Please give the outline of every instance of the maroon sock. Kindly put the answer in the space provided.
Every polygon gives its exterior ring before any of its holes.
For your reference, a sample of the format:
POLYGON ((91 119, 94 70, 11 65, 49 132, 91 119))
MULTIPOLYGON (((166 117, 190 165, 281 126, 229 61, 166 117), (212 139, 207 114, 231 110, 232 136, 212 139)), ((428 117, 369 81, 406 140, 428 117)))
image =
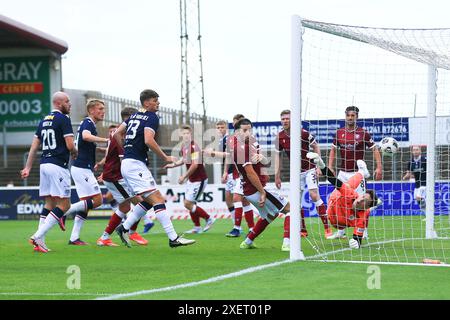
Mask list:
POLYGON ((242 207, 236 208, 235 206, 235 214, 234 225, 236 226, 240 226, 241 224, 243 212, 243 208, 242 207))
POLYGON ((259 219, 256 224, 252 231, 250 232, 249 233, 247 237, 251 240, 253 241, 256 237, 262 233, 269 224, 269 223, 267 220, 263 219, 259 219))
POLYGON ((246 211, 244 214, 245 219, 249 228, 253 228, 255 226, 254 219, 253 210, 248 210, 250 211, 246 211))
POLYGON ((115 213, 114 212, 110 219, 107 227, 105 228, 105 232, 111 235, 117 227, 122 221, 122 218, 121 218, 115 213))
POLYGON ((290 216, 286 216, 284 220, 284 238, 290 238, 290 216))
POLYGON ((200 218, 196 212, 194 212, 194 213, 190 211, 190 215, 193 222, 196 227, 200 227, 201 226, 200 223, 200 218))
POLYGON ((139 219, 130 229, 130 230, 135 231, 136 231, 137 228, 140 221, 139 219))
POLYGON ((199 217, 204 219, 207 220, 211 217, 209 215, 204 209, 200 208, 202 207, 196 206, 196 208, 195 212, 199 217))
POLYGON ((323 204, 317 208, 317 211, 320 218, 321 219, 325 229, 328 229, 329 227, 327 214, 325 205, 323 204))

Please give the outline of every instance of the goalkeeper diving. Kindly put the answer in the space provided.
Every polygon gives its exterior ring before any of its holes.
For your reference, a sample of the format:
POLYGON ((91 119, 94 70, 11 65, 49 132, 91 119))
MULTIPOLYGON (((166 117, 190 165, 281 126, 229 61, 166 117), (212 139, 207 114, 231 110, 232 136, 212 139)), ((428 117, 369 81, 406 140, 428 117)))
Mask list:
POLYGON ((364 194, 359 195, 355 190, 360 184, 363 179, 370 176, 366 163, 362 160, 357 160, 358 172, 345 183, 335 177, 333 173, 325 164, 318 153, 310 152, 305 156, 312 160, 318 166, 322 173, 327 179, 336 189, 331 193, 328 204, 327 213, 330 222, 333 227, 341 230, 347 227, 354 227, 353 236, 349 241, 350 248, 357 249, 361 247, 364 231, 367 227, 371 207, 375 207, 379 202, 374 190, 366 190, 364 194))

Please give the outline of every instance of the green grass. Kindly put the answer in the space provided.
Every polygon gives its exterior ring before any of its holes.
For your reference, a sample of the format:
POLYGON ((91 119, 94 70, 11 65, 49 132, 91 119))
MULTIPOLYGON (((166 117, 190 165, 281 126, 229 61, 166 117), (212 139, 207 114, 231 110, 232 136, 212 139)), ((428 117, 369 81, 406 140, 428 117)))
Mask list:
MULTIPOLYGON (((254 250, 240 250, 239 245, 243 238, 227 238, 223 235, 231 228, 230 220, 219 220, 208 233, 190 236, 198 241, 195 245, 181 248, 169 248, 167 238, 158 223, 146 237, 150 245, 143 247, 96 247, 95 242, 106 225, 106 220, 88 220, 82 232, 82 239, 89 242, 90 247, 67 246, 72 220, 67 223, 68 231, 62 233, 57 226, 47 236, 47 244, 53 251, 47 254, 34 253, 27 240, 37 227, 37 221, 0 221, 0 299, 92 299, 108 294, 125 293, 165 287, 202 280, 238 271, 247 268, 284 260, 289 257, 289 253, 281 252, 282 230, 282 220, 276 221, 255 241, 259 248, 254 250), (72 265, 79 266, 81 274, 81 289, 67 289, 68 274, 66 269, 72 265)), ((131 299, 348 299, 449 299, 448 268, 394 265, 379 265, 381 273, 381 289, 368 289, 367 282, 369 277, 367 264, 358 264, 306 261, 300 261, 280 265, 241 276, 192 287, 131 297, 131 299)), ((307 239, 318 248, 313 249, 308 242, 302 242, 303 251, 308 258, 323 252, 339 251, 328 255, 328 259, 340 259, 420 262, 424 258, 446 258, 449 254, 449 240, 411 240, 385 244, 371 245, 356 253, 347 249, 347 240, 323 241, 321 235, 322 231, 317 219, 307 219, 310 235, 307 239)), ((405 220, 399 224, 399 218, 372 219, 371 225, 376 231, 371 232, 369 240, 373 242, 389 239, 389 233, 404 227, 405 220), (378 229, 382 224, 387 229, 381 234, 378 229)), ((190 221, 174 221, 175 228, 180 232, 191 227, 190 221)), ((420 217, 408 220, 417 230, 421 228, 420 217)), ((114 236, 116 243, 121 242, 114 236)))

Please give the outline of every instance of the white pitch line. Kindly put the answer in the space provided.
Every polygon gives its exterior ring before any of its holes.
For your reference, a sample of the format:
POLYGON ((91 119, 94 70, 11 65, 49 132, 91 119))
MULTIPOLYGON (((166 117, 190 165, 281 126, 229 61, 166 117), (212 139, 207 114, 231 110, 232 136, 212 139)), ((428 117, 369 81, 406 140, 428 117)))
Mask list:
POLYGON ((133 292, 122 294, 117 294, 106 297, 95 298, 97 300, 112 300, 154 293, 159 292, 169 291, 206 284, 240 276, 249 273, 289 263, 294 262, 290 260, 283 260, 276 262, 272 263, 248 268, 240 271, 218 276, 203 280, 199 281, 186 283, 173 286, 133 292))
MULTIPOLYGON (((294 261, 288 259, 264 265, 249 268, 236 272, 214 277, 204 280, 160 288, 139 291, 121 294, 117 294, 106 297, 95 298, 97 300, 111 300, 149 294, 160 292, 169 291, 211 283, 239 276, 261 270, 289 263, 294 261)), ((425 238, 410 238, 406 239, 398 239, 369 243, 361 247, 370 247, 368 246, 383 244, 397 242, 411 240, 425 240, 425 238)), ((315 259, 332 254, 352 250, 350 247, 328 252, 308 257, 305 259, 314 261, 315 259)), ((430 266, 428 264, 424 264, 405 263, 405 265, 430 266)), ((395 262, 386 262, 385 264, 399 264, 395 262)), ((434 266, 448 266, 444 264, 434 266)), ((378 264, 375 260, 372 264, 378 264)))
POLYGON ((432 264, 418 263, 388 262, 368 261, 361 261, 341 260, 325 260, 327 261, 321 260, 311 260, 309 261, 320 262, 330 262, 337 263, 335 262, 344 263, 361 264, 382 265, 392 265, 413 266, 419 266, 438 267, 450 267, 450 264, 432 264))

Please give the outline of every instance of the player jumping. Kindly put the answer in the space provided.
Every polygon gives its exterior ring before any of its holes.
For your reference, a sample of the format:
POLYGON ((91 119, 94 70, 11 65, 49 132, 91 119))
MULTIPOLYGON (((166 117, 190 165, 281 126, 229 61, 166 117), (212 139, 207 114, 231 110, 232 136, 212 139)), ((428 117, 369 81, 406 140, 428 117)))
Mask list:
POLYGON ((319 154, 310 152, 306 156, 314 161, 331 184, 337 188, 331 194, 329 198, 327 211, 330 222, 335 228, 342 230, 348 227, 354 227, 353 236, 349 241, 349 248, 360 249, 364 233, 367 227, 370 213, 370 208, 376 206, 378 198, 373 190, 366 190, 362 195, 355 191, 364 179, 370 176, 366 163, 362 160, 357 160, 358 171, 345 183, 340 179, 335 177, 333 173, 324 163, 319 154))
MULTIPOLYGON (((359 115, 359 108, 355 106, 348 106, 345 111, 345 128, 341 128, 337 130, 333 141, 329 156, 328 167, 331 172, 335 175, 334 167, 334 163, 336 155, 336 150, 339 149, 341 158, 340 170, 337 176, 341 181, 346 182, 357 172, 357 160, 364 160, 366 149, 372 149, 374 158, 376 163, 376 169, 374 175, 375 180, 381 180, 382 176, 382 165, 380 153, 369 132, 363 128, 357 126, 357 122, 359 115)), ((345 238, 345 230, 341 229, 326 239, 345 238)), ((359 194, 364 194, 366 189, 365 179, 363 178, 356 190, 359 194)), ((377 205, 381 203, 380 199, 377 205)), ((366 231, 365 237, 368 236, 366 231)))

